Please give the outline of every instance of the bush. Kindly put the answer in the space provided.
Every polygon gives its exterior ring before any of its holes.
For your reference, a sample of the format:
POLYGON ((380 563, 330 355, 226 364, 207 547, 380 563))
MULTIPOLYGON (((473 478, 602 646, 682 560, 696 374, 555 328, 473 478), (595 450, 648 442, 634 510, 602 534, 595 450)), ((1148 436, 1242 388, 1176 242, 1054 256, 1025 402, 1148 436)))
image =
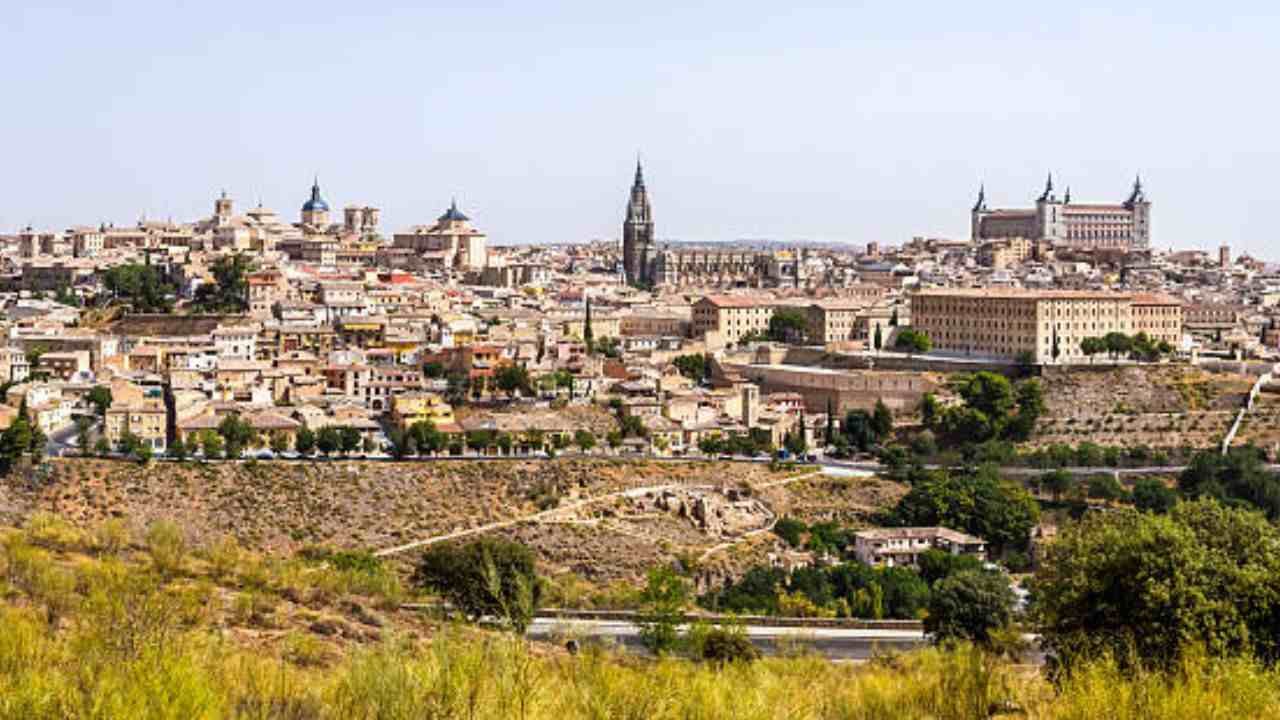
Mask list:
POLYGON ((1158 669, 1175 668, 1187 648, 1196 645, 1213 657, 1248 655, 1270 663, 1280 658, 1280 617, 1275 610, 1280 592, 1280 531, 1257 512, 1226 508, 1211 500, 1179 503, 1166 515, 1121 511, 1087 514, 1080 523, 1068 525, 1048 547, 1035 577, 1036 608, 1043 647, 1068 667, 1082 660, 1109 656, 1127 667, 1139 664, 1158 669))
POLYGON ((493 538, 482 538, 463 544, 436 544, 424 553, 413 575, 413 582, 417 585, 440 594, 474 622, 485 616, 494 616, 519 634, 524 634, 541 599, 542 583, 536 572, 533 553, 521 544, 493 538))
POLYGON ((760 651, 751 642, 742 625, 716 627, 711 629, 701 638, 702 651, 700 659, 720 665, 731 663, 750 663, 760 658, 760 651))
POLYGON ((149 527, 145 536, 146 546, 155 566, 163 575, 170 576, 180 573, 184 567, 187 551, 187 545, 185 535, 177 525, 170 521, 158 521, 149 527))
POLYGON ((796 549, 802 546, 801 539, 803 534, 808 531, 808 526, 803 522, 790 517, 783 517, 776 522, 772 532, 796 549))
POLYGON ((938 642, 965 640, 982 645, 990 645, 994 631, 1011 623, 1015 597, 1010 587, 1008 578, 1002 572, 981 570, 963 570, 943 579, 934 586, 925 623, 925 629, 938 642))
POLYGON ((679 639, 679 626, 683 619, 683 612, 690 599, 690 591, 686 582, 669 567, 660 567, 649 570, 646 586, 640 596, 643 610, 638 624, 641 642, 654 654, 661 655, 676 649, 679 639))

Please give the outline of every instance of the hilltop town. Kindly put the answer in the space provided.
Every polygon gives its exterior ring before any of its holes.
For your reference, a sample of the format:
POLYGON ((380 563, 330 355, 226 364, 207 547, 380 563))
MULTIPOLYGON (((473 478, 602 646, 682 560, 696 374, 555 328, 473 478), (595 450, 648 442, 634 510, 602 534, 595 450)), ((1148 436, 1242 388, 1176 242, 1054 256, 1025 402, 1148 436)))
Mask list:
POLYGON ((0 238, 7 343, 0 349, 1 421, 11 421, 21 406, 48 440, 48 454, 224 455, 213 436, 231 417, 232 446, 245 457, 351 453, 377 457, 419 453, 410 428, 428 420, 435 454, 525 454, 569 449, 616 454, 687 456, 739 435, 746 456, 783 449, 789 435, 803 436, 805 448, 823 447, 828 422, 881 401, 894 413, 913 417, 924 394, 938 391, 950 373, 980 369, 1096 367, 1156 362, 1205 366, 1225 360, 1273 359, 1280 339, 1275 324, 1280 275, 1250 256, 1153 250, 1150 203, 1139 179, 1123 203, 1081 204, 1055 193, 1052 177, 1032 209, 990 209, 983 189, 972 211, 972 238, 916 238, 895 247, 758 247, 659 243, 642 168, 637 165, 619 242, 596 242, 546 247, 496 243, 454 202, 434 221, 395 232, 382 229, 378 208, 356 205, 332 212, 317 180, 292 220, 260 205, 241 212, 226 192, 214 199, 212 215, 185 223, 141 221, 136 226, 25 230, 0 238))

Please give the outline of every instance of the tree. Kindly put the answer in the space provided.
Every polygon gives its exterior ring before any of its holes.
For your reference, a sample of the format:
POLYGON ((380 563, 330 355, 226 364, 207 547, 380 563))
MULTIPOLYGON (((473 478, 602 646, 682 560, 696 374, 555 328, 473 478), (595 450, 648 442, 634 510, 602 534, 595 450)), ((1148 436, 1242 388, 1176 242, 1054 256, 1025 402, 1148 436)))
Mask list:
POLYGON ((1045 406, 1042 387, 1038 379, 1032 378, 1019 382, 1014 391, 1017 411, 1016 415, 1006 420, 1001 434, 1007 439, 1017 442, 1023 442, 1030 439, 1039 418, 1045 411, 1045 406))
POLYGON ((983 569, 983 562, 976 556, 972 555, 954 554, 940 549, 929 549, 917 556, 917 568, 921 579, 931 586, 943 579, 959 572, 970 570, 977 571, 983 569))
POLYGON ((439 431, 433 421, 423 420, 414 423, 409 429, 410 433, 418 451, 427 453, 431 455, 435 455, 441 452, 446 448, 448 439, 443 432, 439 431))
POLYGON ((316 449, 327 458, 342 447, 342 435, 339 429, 333 426, 326 426, 317 433, 316 440, 316 449))
POLYGON ((476 453, 482 453, 495 444, 496 436, 494 432, 489 430, 473 430, 467 432, 465 436, 465 443, 468 449, 476 453))
POLYGON ((423 555, 411 579, 419 587, 438 593, 473 622, 485 616, 496 617, 503 621, 518 635, 524 634, 541 600, 542 583, 536 573, 534 554, 526 547, 510 541, 485 537, 464 544, 442 543, 431 546, 423 555))
POLYGON ((515 443, 513 436, 507 432, 498 433, 495 443, 503 455, 510 455, 515 443))
POLYGON ((849 444, 861 451, 868 451, 878 440, 874 427, 873 418, 865 410, 855 409, 846 413, 843 424, 842 431, 849 444))
POLYGON ((18 461, 26 456, 30 456, 32 462, 39 462, 42 458, 47 442, 47 438, 37 425, 31 421, 25 396, 13 421, 0 435, 0 472, 7 474, 18 461))
POLYGON ((638 623, 640 639, 653 654, 662 655, 674 649, 679 641, 679 626, 683 620, 683 613, 690 600, 691 594, 688 584, 668 566, 652 568, 648 573, 646 585, 640 594, 642 609, 638 623))
POLYGON ((1089 358, 1091 364, 1094 356, 1106 350, 1105 344, 1100 338, 1092 337, 1085 337, 1080 342, 1080 346, 1081 352, 1089 358))
POLYGON ((805 454, 807 450, 807 445, 802 428, 797 428, 795 431, 789 432, 785 436, 783 445, 787 452, 794 456, 801 456, 805 454))
POLYGON ((527 395, 533 395, 533 385, 528 371, 525 367, 514 364, 507 364, 498 369, 494 378, 496 387, 500 390, 507 393, 509 398, 514 398, 517 391, 527 395))
POLYGON ((1132 346, 1132 341, 1130 337, 1120 332, 1109 332, 1102 338, 1103 346, 1113 360, 1129 352, 1132 346))
POLYGON ((1257 448, 1245 446, 1230 449, 1225 456, 1211 450, 1197 453, 1178 479, 1178 486, 1183 495, 1189 497, 1211 497, 1226 503, 1246 503, 1260 509, 1273 521, 1280 520, 1280 478, 1266 470, 1262 453, 1257 448))
POLYGON ((788 308, 776 309, 769 321, 768 338, 773 341, 790 343, 801 341, 806 335, 808 328, 808 322, 804 313, 798 309, 788 308))
POLYGON ((222 455, 224 447, 222 436, 211 430, 206 430, 201 433, 200 440, 200 445, 203 456, 207 460, 213 459, 222 455))
POLYGON ((305 426, 298 430, 295 439, 295 450, 301 455, 305 457, 309 457, 315 452, 316 446, 316 436, 314 432, 305 426))
POLYGON ((898 332, 895 342, 895 347, 899 350, 907 352, 908 354, 923 353, 927 353, 932 347, 932 342, 928 335, 920 331, 915 330, 911 328, 904 328, 898 332))
POLYGON ((1007 577, 1002 572, 970 569, 959 571, 940 580, 933 587, 924 624, 925 630, 938 642, 965 640, 984 646, 991 646, 993 632, 1008 625, 1012 619, 1013 608, 1016 600, 1007 577))
POLYGON ((1110 502, 1122 499, 1126 493, 1119 481, 1112 474, 1097 474, 1090 477, 1087 484, 1087 497, 1110 502))
POLYGON ((90 430, 93 423, 87 418, 81 417, 76 419, 76 430, 77 446, 83 456, 89 456, 91 449, 91 441, 90 430))
POLYGON ((589 294, 585 299, 585 315, 583 333, 584 344, 588 355, 594 354, 594 335, 592 325, 591 302, 589 294))
POLYGON ((1028 547, 1031 531, 1039 520, 1039 505, 1023 486, 1001 479, 995 467, 983 466, 973 470, 956 471, 940 470, 915 470, 909 479, 912 486, 909 492, 899 500, 889 518, 896 526, 943 526, 961 530, 985 539, 998 553, 1008 549, 1022 550, 1028 547))
POLYGON ((416 445, 413 440, 411 434, 398 427, 394 427, 388 433, 388 439, 390 443, 390 454, 394 460, 402 460, 411 455, 416 448, 416 445))
POLYGON ((1061 352, 1059 339, 1056 326, 1056 324, 1052 332, 1051 355, 1054 362, 1056 362, 1060 356, 1061 352))
POLYGON ((106 386, 94 386, 86 396, 86 400, 94 406, 96 414, 101 418, 105 416, 106 412, 110 407, 113 400, 110 388, 106 386))
POLYGON ((889 321, 889 325, 892 327, 897 327, 899 324, 899 315, 898 308, 895 304, 892 309, 891 315, 889 321))
POLYGON ((343 427, 339 429, 340 437, 340 448, 341 452, 344 456, 357 451, 361 448, 363 437, 358 429, 350 427, 343 427))
POLYGON ((875 405, 871 419, 871 427, 878 441, 882 442, 889 437, 893 429, 893 417, 892 413, 882 399, 878 398, 875 405))
POLYGON ((257 433, 248 422, 241 419, 238 414, 233 414, 227 416, 219 423, 217 431, 225 443, 225 452, 227 459, 239 458, 244 450, 252 444, 257 433))
POLYGON ((699 383, 705 377, 707 370, 707 360, 704 354, 690 354, 686 355, 677 356, 672 362, 682 376, 686 377, 699 383))
POLYGON ((128 263, 109 268, 102 273, 103 289, 111 295, 111 301, 127 305, 133 312, 144 313, 166 313, 172 310, 175 288, 164 280, 157 268, 136 263, 128 263))
POLYGON ((273 453, 277 455, 281 455, 288 452, 290 444, 290 437, 288 433, 282 430, 274 430, 270 436, 270 447, 273 453))
POLYGON ((248 309, 247 276, 253 269, 253 264, 249 256, 238 252, 231 255, 223 256, 214 261, 210 269, 214 279, 213 283, 202 285, 197 289, 192 305, 194 311, 200 313, 223 313, 232 314, 243 313, 248 309))
POLYGON ((94 445, 94 450, 95 454, 101 457, 105 457, 109 455, 111 451, 111 446, 109 440, 104 436, 99 436, 94 445))
POLYGON ((980 411, 990 418, 1003 418, 1013 409, 1015 402, 1013 387, 1009 380, 1002 375, 988 371, 980 371, 969 376, 958 388, 958 392, 968 406, 980 411))
POLYGON ((181 437, 175 437, 174 441, 167 447, 167 454, 172 458, 179 461, 185 461, 189 454, 188 446, 183 441, 181 437))
POLYGON ((574 432, 574 444, 583 452, 589 452, 596 444, 596 439, 594 435, 591 431, 584 429, 580 429, 574 432))
POLYGON ((1177 503, 1177 493, 1162 481, 1156 478, 1139 478, 1134 484, 1132 494, 1135 507, 1140 511, 1161 514, 1169 512, 1177 503))
POLYGON ((880 324, 876 323, 875 325, 873 342, 874 348, 877 352, 881 350, 883 345, 882 329, 880 324))
POLYGON ((621 433, 617 430, 610 430, 606 436, 606 441, 611 449, 615 450, 622 445, 623 437, 621 433))
POLYGON ((142 442, 138 436, 127 430, 121 433, 117 442, 116 451, 119 455, 130 456, 134 454, 137 448, 142 442))
POLYGON ((443 364, 437 361, 429 361, 424 363, 423 368, 424 376, 429 379, 439 379, 445 376, 446 370, 443 364))
POLYGON ((1074 484, 1074 478, 1068 471, 1061 469, 1056 469, 1042 475, 1040 479, 1040 483, 1041 487, 1050 492, 1054 500, 1058 501, 1062 496, 1070 491, 1074 484))
POLYGON ((1210 499, 1180 503, 1164 516, 1127 510, 1087 514, 1078 522, 1065 526, 1049 546, 1034 578, 1036 624, 1046 653, 1068 668, 1080 660, 1108 656, 1125 667, 1137 664, 1157 669, 1174 668, 1185 651, 1202 652, 1212 657, 1248 654, 1267 664, 1280 659, 1280 613, 1276 612, 1280 589, 1280 531, 1260 514, 1243 509, 1228 508, 1210 499))

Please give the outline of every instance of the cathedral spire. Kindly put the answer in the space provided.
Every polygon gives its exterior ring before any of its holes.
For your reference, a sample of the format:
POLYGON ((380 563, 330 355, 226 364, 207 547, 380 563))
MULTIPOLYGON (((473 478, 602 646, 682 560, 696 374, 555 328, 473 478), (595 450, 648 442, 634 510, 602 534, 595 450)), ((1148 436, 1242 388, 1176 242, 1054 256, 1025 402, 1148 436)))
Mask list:
POLYGON ((979 192, 973 210, 975 212, 981 211, 986 209, 985 196, 985 183, 981 183, 979 192))
POLYGON ((637 159, 634 183, 634 189, 644 189, 644 181, 641 160, 639 154, 637 154, 637 159))
POLYGON ((1047 177, 1046 184, 1043 194, 1039 198, 1040 201, 1046 201, 1052 198, 1054 189, 1053 182, 1052 173, 1050 172, 1047 177))

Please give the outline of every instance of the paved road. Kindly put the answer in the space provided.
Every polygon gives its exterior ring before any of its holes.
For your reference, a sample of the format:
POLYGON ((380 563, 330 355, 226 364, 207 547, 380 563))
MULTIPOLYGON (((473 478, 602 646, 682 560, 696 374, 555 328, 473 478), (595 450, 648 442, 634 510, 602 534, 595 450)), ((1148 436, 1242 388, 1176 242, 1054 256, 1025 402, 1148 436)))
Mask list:
MULTIPOLYGON (((914 649, 928 643, 920 630, 901 630, 830 628, 789 628, 766 626, 746 626, 746 632, 751 641, 765 653, 774 653, 794 648, 812 648, 825 657, 838 660, 865 660, 883 652, 914 649)), ((538 618, 534 621, 528 632, 529 637, 540 640, 562 642, 570 638, 615 643, 629 649, 640 649, 639 629, 634 623, 623 621, 538 618)))

